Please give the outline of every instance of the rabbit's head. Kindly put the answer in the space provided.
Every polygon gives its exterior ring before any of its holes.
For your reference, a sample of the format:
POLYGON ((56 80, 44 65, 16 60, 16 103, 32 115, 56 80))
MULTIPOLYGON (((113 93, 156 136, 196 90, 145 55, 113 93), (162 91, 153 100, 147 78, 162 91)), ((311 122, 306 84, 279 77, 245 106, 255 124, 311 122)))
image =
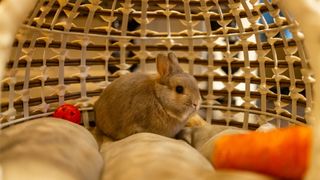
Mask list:
POLYGON ((190 116, 200 108, 201 98, 197 82, 193 76, 187 73, 184 73, 182 69, 179 65, 178 61, 176 57, 173 53, 169 53, 168 56, 162 55, 164 54, 159 54, 156 59, 157 69, 159 76, 156 86, 155 90, 156 96, 162 106, 168 115, 182 121, 186 121, 190 116))

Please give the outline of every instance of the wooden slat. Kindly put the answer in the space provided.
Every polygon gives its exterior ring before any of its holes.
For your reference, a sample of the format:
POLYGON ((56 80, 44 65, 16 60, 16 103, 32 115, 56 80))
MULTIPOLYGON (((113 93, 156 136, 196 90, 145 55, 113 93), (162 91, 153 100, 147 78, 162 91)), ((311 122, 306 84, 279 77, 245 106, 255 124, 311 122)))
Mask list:
MULTIPOLYGON (((105 60, 101 58, 97 58, 93 59, 89 58, 90 59, 86 59, 86 65, 88 66, 105 65, 105 60)), ((66 66, 79 66, 80 64, 80 59, 70 59, 66 58, 64 64, 66 66)), ((57 59, 48 59, 50 60, 46 60, 46 66, 51 67, 55 67, 59 66, 59 60, 57 59)), ((228 67, 228 62, 225 60, 214 60, 214 65, 217 67, 228 67)), ((43 60, 41 59, 33 59, 31 63, 31 67, 39 67, 43 66, 43 60)), ((126 57, 126 63, 131 65, 134 64, 139 64, 140 62, 141 61, 137 58, 132 58, 128 57, 127 59, 126 57)), ((232 67, 244 67, 244 61, 238 60, 234 60, 231 64, 232 67)), ((108 61, 109 66, 110 65, 115 65, 119 64, 121 58, 117 58, 111 57, 108 61)), ((208 61, 205 59, 195 59, 194 62, 195 65, 204 65, 204 66, 208 65, 208 61)), ((288 64, 286 60, 278 60, 278 66, 276 67, 283 68, 287 68, 288 64)), ((27 63, 25 59, 20 59, 18 62, 18 68, 25 68, 27 63)), ((275 62, 273 61, 269 61, 265 62, 265 67, 268 68, 274 68, 275 66, 275 62)), ((251 60, 253 61, 250 61, 250 67, 254 68, 258 68, 259 66, 259 62, 255 60, 251 60)), ((189 60, 186 58, 178 58, 179 63, 182 64, 188 64, 189 60)), ((147 58, 145 63, 155 63, 155 58, 147 58)), ((297 62, 294 62, 293 66, 296 68, 302 68, 301 63, 297 62)), ((13 60, 10 60, 7 64, 8 69, 13 67, 13 60)))
MULTIPOLYGON (((147 45, 145 50, 152 51, 166 51, 169 49, 164 45, 147 45)), ((86 47, 88 51, 105 51, 106 49, 105 45, 98 45, 90 44, 86 47)), ((189 46, 185 45, 173 45, 171 48, 172 51, 188 51, 189 46)), ((79 50, 81 50, 81 45, 77 43, 73 43, 69 42, 66 45, 66 49, 79 50)), ((196 45, 195 44, 194 49, 195 52, 206 51, 208 50, 208 47, 204 45, 196 45)), ((141 47, 137 44, 135 45, 128 45, 126 48, 127 51, 139 51, 141 47)), ((230 51, 242 51, 243 49, 242 45, 240 44, 236 44, 238 45, 230 45, 230 51)), ((42 40, 36 40, 35 45, 35 47, 40 48, 44 48, 47 44, 42 40)), ((214 47, 214 51, 218 51, 225 52, 227 51, 227 46, 218 45, 214 47)), ((49 48, 60 48, 61 44, 61 42, 57 41, 51 41, 53 42, 49 44, 49 48)), ((275 49, 276 48, 283 48, 285 43, 281 40, 277 40, 274 44, 275 49)), ((116 45, 109 45, 109 50, 112 51, 120 51, 120 47, 116 45)), ((262 48, 266 50, 271 49, 271 45, 269 43, 265 42, 266 43, 262 43, 262 48)), ((258 49, 256 44, 249 44, 248 46, 248 50, 253 51, 251 50, 256 50, 258 49)), ((288 40, 288 45, 292 47, 297 45, 295 41, 291 39, 292 40, 288 40)), ((24 48, 28 48, 30 46, 30 42, 29 40, 24 42, 23 46, 24 48)), ((13 47, 17 47, 18 43, 17 39, 13 45, 13 47)))

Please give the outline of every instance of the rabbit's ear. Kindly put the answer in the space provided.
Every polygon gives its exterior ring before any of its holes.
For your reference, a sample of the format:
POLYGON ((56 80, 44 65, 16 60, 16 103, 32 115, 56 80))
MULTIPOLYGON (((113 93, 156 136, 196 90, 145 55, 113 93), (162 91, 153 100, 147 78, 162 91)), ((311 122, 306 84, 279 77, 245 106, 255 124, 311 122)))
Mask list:
POLYGON ((160 75, 160 76, 164 76, 173 74, 182 73, 183 71, 179 65, 178 61, 174 53, 170 52, 166 58, 166 56, 162 54, 158 54, 156 62, 157 64, 157 70, 160 75))

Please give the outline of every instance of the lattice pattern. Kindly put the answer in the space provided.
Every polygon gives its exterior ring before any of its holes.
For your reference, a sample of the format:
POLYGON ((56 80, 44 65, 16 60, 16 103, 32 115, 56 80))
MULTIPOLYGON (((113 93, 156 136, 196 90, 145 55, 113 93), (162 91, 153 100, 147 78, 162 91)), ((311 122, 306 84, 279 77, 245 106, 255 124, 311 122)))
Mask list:
POLYGON ((91 107, 102 90, 116 78, 134 70, 133 66, 138 65, 137 71, 149 72, 154 71, 155 58, 158 53, 171 51, 175 52, 184 69, 195 76, 199 83, 203 97, 202 113, 208 122, 252 128, 269 121, 276 123, 278 127, 282 125, 282 119, 294 123, 306 123, 304 116, 309 114, 312 98, 311 85, 313 81, 303 47, 302 38, 296 24, 285 11, 281 14, 278 6, 267 0, 260 4, 255 0, 117 0, 110 1, 92 0, 86 2, 79 0, 40 0, 17 34, 7 72, 2 82, 1 122, 5 123, 20 118, 29 118, 35 115, 50 112, 58 105, 66 101, 82 108, 82 119, 85 125, 89 126, 91 107), (266 14, 273 18, 273 23, 267 23, 266 14), (132 28, 131 22, 136 24, 137 28, 132 28), (288 32, 293 37, 287 37, 288 32))

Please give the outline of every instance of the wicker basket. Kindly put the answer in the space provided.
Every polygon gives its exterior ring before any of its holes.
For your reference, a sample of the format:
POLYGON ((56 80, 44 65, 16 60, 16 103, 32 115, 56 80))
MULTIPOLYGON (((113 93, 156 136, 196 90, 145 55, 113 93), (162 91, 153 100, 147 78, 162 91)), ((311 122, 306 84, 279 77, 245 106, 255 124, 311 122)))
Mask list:
MULTIPOLYGON (((313 122, 318 106, 317 92, 312 93, 312 87, 318 87, 309 68, 318 69, 317 61, 309 61, 317 58, 317 51, 313 33, 314 29, 308 18, 320 16, 316 11, 308 11, 314 7, 311 0, 307 2, 301 0, 282 6, 282 2, 263 0, 261 4, 256 0, 117 0, 112 1, 90 0, 86 1, 78 0, 1 0, 0 5, 0 59, 1 85, 0 128, 38 117, 50 115, 55 108, 65 102, 74 104, 82 110, 82 121, 85 127, 93 126, 92 106, 103 89, 117 77, 135 71, 153 73, 155 58, 158 53, 171 51, 176 53, 185 71, 195 76, 199 83, 203 100, 200 113, 209 123, 236 126, 246 129, 255 129, 260 125, 269 122, 279 127, 313 122), (298 22, 302 22, 301 26, 306 36, 306 47, 298 22), (295 15, 297 22, 288 12, 295 15), (309 13, 302 15, 303 9, 309 13), (306 55, 306 50, 311 54, 306 55), (17 7, 17 3, 22 5, 17 7)), ((310 179, 317 176, 311 170, 310 179)), ((319 72, 315 71, 315 78, 319 72)))

